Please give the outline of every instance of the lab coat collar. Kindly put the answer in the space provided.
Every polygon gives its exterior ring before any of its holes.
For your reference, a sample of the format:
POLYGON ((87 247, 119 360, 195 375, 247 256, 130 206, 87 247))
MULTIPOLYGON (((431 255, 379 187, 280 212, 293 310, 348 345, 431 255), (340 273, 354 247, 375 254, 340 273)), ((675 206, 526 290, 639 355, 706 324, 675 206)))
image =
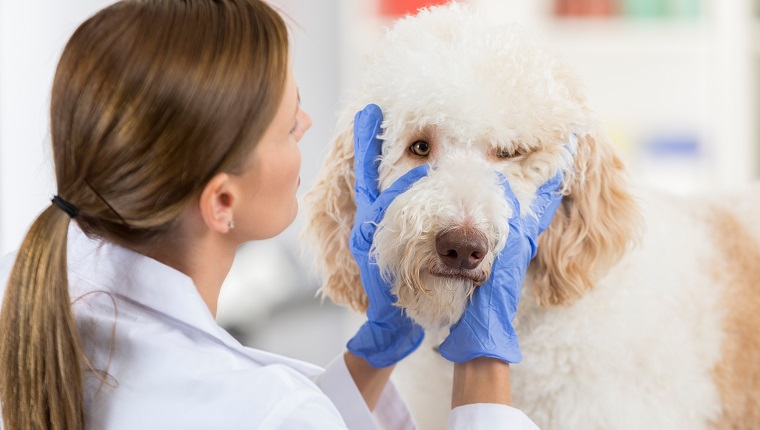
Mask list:
POLYGON ((217 324, 190 277, 156 260, 110 242, 87 237, 73 220, 69 226, 67 250, 72 301, 92 291, 106 291, 118 298, 152 312, 160 314, 179 324, 198 330, 215 341, 263 365, 276 364, 286 364, 310 378, 322 372, 321 368, 307 363, 243 346, 217 324))

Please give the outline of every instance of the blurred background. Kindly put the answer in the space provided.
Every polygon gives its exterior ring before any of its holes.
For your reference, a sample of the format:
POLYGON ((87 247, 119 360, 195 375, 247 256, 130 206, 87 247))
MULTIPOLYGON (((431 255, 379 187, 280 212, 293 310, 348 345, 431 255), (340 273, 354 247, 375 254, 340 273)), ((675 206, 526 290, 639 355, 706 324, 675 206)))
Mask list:
MULTIPOLYGON (((464 0, 486 11, 497 22, 520 22, 538 34, 578 71, 588 90, 590 102, 628 164, 635 181, 683 194, 732 190, 760 176, 760 131, 756 120, 760 98, 760 0, 464 0)), ((17 248, 32 220, 48 203, 55 191, 49 146, 48 113, 49 95, 55 64, 68 37, 82 20, 113 1, 81 0, 74 2, 0 0, 0 256, 17 248)), ((218 321, 245 344, 324 365, 340 352, 363 318, 316 297, 320 277, 310 269, 310 256, 302 254, 297 240, 302 223, 301 217, 278 238, 242 246, 220 297, 218 321)), ((432 0, 270 0, 289 18, 294 38, 294 64, 303 107, 313 117, 314 125, 301 142, 303 155, 301 195, 309 189, 327 149, 343 93, 361 80, 363 60, 392 21, 423 6, 447 2, 432 0)))

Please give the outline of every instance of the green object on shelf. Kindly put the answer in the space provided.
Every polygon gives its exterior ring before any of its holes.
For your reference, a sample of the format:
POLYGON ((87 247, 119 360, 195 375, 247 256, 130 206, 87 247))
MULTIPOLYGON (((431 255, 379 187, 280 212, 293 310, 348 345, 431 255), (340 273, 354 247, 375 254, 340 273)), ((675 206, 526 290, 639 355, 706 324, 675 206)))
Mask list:
MULTIPOLYGON (((699 18, 702 0, 623 0, 623 10, 626 16, 634 18, 659 18, 682 19, 694 19, 699 18)), ((760 0, 755 1, 760 2, 760 0)))
POLYGON ((634 18, 658 18, 666 16, 667 12, 667 4, 666 0, 623 0, 623 10, 626 16, 634 18))
POLYGON ((674 18, 681 18, 694 19, 699 17, 701 2, 700 0, 669 0, 668 5, 668 14, 674 18))

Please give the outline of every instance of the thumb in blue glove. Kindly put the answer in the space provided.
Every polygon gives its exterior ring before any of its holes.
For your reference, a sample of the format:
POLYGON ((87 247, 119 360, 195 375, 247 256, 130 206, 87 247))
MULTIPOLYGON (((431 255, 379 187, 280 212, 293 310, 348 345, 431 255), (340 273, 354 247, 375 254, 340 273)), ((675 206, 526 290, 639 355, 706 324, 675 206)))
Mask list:
POLYGON ((460 321, 452 327, 449 335, 439 347, 440 354, 450 361, 460 363, 482 356, 497 358, 505 362, 516 363, 522 359, 516 335, 512 323, 516 312, 522 286, 530 260, 536 255, 538 235, 547 228, 560 203, 562 196, 558 191, 562 184, 562 175, 559 173, 538 189, 531 207, 532 214, 521 217, 520 204, 506 179, 500 175, 503 183, 505 197, 513 206, 513 213, 509 221, 510 228, 505 247, 495 259, 490 276, 486 283, 475 290, 472 299, 460 321))
POLYGON ((398 179, 387 189, 382 192, 378 191, 378 168, 382 142, 376 137, 381 133, 382 113, 378 106, 371 104, 356 114, 354 125, 354 162, 356 215, 349 241, 349 247, 359 267, 362 284, 368 297, 367 321, 347 344, 348 350, 364 359, 377 368, 391 366, 413 352, 423 340, 424 330, 407 316, 401 308, 395 305, 396 299, 391 292, 391 286, 382 277, 378 266, 370 255, 370 251, 377 226, 395 197, 408 189, 418 180, 427 174, 429 166, 425 165, 414 168, 398 179))

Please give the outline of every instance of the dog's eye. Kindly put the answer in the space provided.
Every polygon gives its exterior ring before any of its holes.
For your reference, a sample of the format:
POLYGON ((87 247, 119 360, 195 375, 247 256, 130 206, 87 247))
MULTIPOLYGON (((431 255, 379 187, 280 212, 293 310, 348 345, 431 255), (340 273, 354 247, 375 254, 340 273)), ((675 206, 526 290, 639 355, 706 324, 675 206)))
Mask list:
POLYGON ((515 157, 521 154, 520 153, 519 151, 512 151, 505 149, 497 149, 496 152, 496 156, 501 159, 506 159, 515 157))
POLYGON ((430 146, 428 142, 420 140, 413 143, 409 148, 412 153, 418 156, 427 156, 430 151, 430 146))

